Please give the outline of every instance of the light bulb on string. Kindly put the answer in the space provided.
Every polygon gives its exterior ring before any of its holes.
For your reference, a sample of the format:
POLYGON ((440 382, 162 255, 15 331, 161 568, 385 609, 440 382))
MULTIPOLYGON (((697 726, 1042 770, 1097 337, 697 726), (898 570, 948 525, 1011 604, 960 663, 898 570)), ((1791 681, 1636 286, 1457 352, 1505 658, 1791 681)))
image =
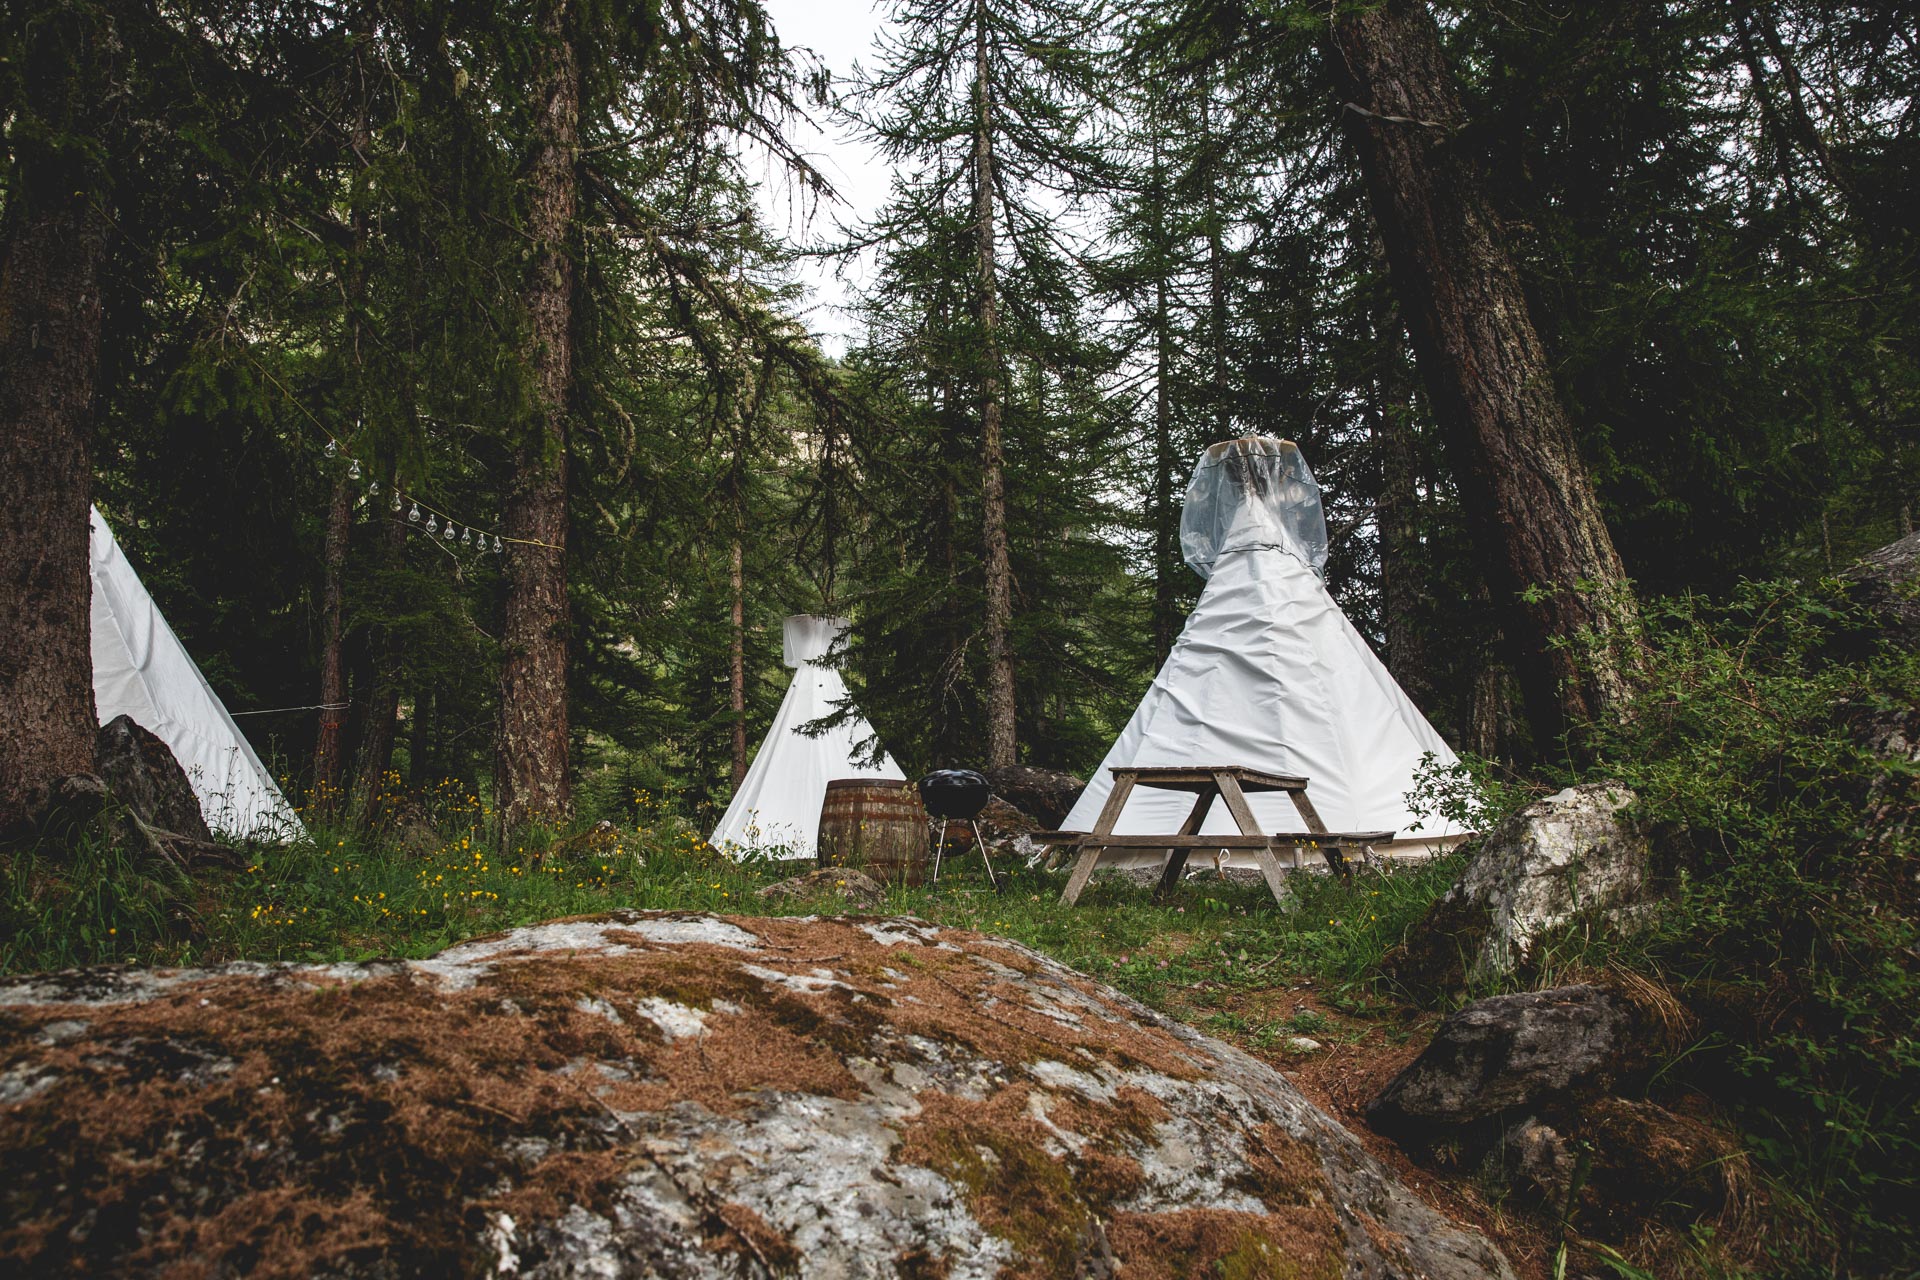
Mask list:
POLYGON ((397 487, 392 493, 390 506, 393 513, 399 513, 402 509, 403 503, 397 487))
POLYGON ((361 464, 357 458, 350 461, 349 478, 355 480, 360 479, 362 474, 361 464))
POLYGON ((460 540, 463 546, 471 547, 473 539, 473 531, 471 527, 467 527, 460 540))
POLYGON ((438 530, 438 523, 437 516, 430 514, 427 519, 425 530, 430 536, 438 530))
POLYGON ((408 516, 409 522, 414 523, 418 523, 421 518, 421 511, 416 502, 412 506, 408 516))
POLYGON ((455 536, 455 526, 454 522, 450 521, 444 527, 442 536, 446 541, 451 542, 455 536))
POLYGON ((381 488, 379 481, 377 479, 370 482, 367 492, 369 496, 378 496, 381 488))
POLYGON ((493 553, 497 555, 502 554, 504 547, 500 537, 496 532, 493 542, 493 553))
POLYGON ((324 451, 325 456, 330 459, 338 455, 338 443, 330 439, 325 446, 324 451))

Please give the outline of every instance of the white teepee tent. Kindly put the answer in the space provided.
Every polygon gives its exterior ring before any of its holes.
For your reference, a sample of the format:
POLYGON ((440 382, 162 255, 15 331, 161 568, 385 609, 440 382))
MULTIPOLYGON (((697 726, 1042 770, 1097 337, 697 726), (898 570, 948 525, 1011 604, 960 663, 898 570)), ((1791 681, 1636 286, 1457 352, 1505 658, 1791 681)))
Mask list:
MULTIPOLYGON (((1293 442, 1252 436, 1211 446, 1198 461, 1182 517, 1182 552, 1207 585, 1161 670, 1064 823, 1062 830, 1090 831, 1112 787, 1112 767, 1231 764, 1309 778, 1309 797, 1330 831, 1395 830, 1396 841, 1451 842, 1462 834, 1439 820, 1415 818, 1403 798, 1425 753, 1451 764, 1456 758, 1341 611, 1319 576, 1328 548, 1319 488, 1293 442)), ((1157 834, 1176 832, 1193 804, 1191 795, 1141 788, 1134 790, 1114 829, 1116 833, 1157 834)), ((1285 793, 1250 795, 1253 812, 1265 831, 1300 830, 1300 819, 1285 793)), ((1222 802, 1214 802, 1202 832, 1229 834, 1237 829, 1222 802)), ((1161 854, 1111 851, 1101 865, 1158 862, 1161 854)))
POLYGON ((822 662, 846 628, 846 620, 797 615, 784 620, 784 662, 796 673, 770 728, 728 808, 709 840, 713 846, 733 853, 774 848, 792 857, 814 857, 821 809, 828 781, 852 777, 904 779, 903 772, 882 752, 876 765, 857 763, 876 735, 866 721, 856 714, 815 737, 800 732, 804 725, 832 714, 848 695, 838 671, 822 662))
POLYGON ((189 777, 210 829, 238 837, 284 838, 300 832, 300 823, 268 772, 159 611, 96 509, 91 513, 90 534, 92 664, 97 714, 102 724, 124 713, 165 742, 189 777))

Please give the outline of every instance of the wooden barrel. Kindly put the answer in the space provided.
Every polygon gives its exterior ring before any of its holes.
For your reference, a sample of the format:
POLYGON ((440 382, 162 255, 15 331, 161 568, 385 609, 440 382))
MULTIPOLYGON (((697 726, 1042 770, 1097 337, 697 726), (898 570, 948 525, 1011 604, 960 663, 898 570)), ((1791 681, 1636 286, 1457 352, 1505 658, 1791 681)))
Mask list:
POLYGON ((879 880, 901 882, 916 886, 923 883, 929 864, 929 840, 926 814, 914 783, 895 779, 851 778, 828 781, 820 817, 817 845, 820 865, 860 868, 879 880))

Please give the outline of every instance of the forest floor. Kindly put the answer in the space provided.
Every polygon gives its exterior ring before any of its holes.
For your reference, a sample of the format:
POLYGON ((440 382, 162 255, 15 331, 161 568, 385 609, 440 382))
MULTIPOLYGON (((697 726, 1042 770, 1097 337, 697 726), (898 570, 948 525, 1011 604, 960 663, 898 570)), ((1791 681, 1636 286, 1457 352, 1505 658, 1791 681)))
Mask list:
POLYGON ((542 920, 625 907, 765 915, 859 912, 905 914, 1015 939, 1252 1053, 1283 1072, 1442 1212, 1489 1233, 1528 1280, 1544 1280, 1559 1236, 1538 1215, 1504 1210, 1470 1172, 1439 1172, 1416 1165, 1364 1122, 1364 1106, 1425 1045, 1439 1016, 1398 1001, 1377 977, 1378 962, 1454 878, 1453 859, 1342 878, 1298 876, 1291 906, 1281 910, 1260 884, 1209 876, 1192 877, 1166 902, 1123 877, 1097 877, 1075 910, 1058 907, 1060 875, 1022 867, 1003 869, 999 892, 989 887, 975 857, 953 861, 937 888, 892 887, 879 906, 851 903, 836 892, 811 899, 764 900, 756 891, 792 873, 796 863, 734 862, 671 818, 605 825, 499 852, 483 837, 483 809, 474 797, 443 787, 431 822, 418 819, 373 837, 316 823, 312 840, 249 848, 244 870, 208 872, 187 883, 129 865, 107 847, 56 860, 28 851, 0 852, 0 972, 36 971, 82 964, 205 965, 234 960, 323 961, 425 956, 468 937, 542 920))

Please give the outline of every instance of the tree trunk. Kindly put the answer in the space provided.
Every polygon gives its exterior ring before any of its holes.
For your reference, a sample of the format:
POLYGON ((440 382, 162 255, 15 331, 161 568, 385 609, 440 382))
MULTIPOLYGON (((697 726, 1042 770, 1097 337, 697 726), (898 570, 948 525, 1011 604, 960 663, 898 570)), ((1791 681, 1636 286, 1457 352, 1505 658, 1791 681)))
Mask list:
MULTIPOLYGON (((318 729, 315 743, 313 792, 315 804, 325 812, 346 801, 347 749, 342 733, 348 719, 349 685, 344 654, 343 588, 355 493, 343 459, 334 480, 325 535, 318 729)), ((366 256, 369 226, 365 195, 370 134, 363 88, 351 137, 350 153, 360 161, 352 176, 351 245, 344 284, 347 312, 345 359, 351 403, 357 418, 365 418, 365 380, 361 344, 367 288, 366 256)), ((362 7, 353 14, 356 57, 371 33, 366 28, 371 15, 362 7)))
POLYGON ((1212 71, 1208 69, 1203 82, 1202 117, 1203 147, 1202 158, 1206 213, 1209 314, 1208 327, 1210 359, 1209 376, 1209 396, 1215 443, 1232 437, 1232 423, 1227 386, 1227 354, 1228 302, 1222 220, 1217 191, 1216 156, 1212 123, 1212 71))
POLYGON ((528 178, 526 232, 533 256, 524 298, 531 329, 529 361, 534 373, 539 420, 522 445, 506 501, 503 521, 508 542, 496 791, 503 832, 534 819, 559 821, 570 814, 568 683, 569 614, 566 559, 570 382, 572 375, 573 233, 578 186, 576 164, 581 88, 572 32, 571 0, 546 0, 537 19, 542 45, 534 73, 538 109, 528 178))
POLYGON ((1541 748, 1584 722, 1622 715, 1637 662, 1632 646, 1636 606, 1526 303, 1503 232, 1472 164, 1452 144, 1462 113, 1432 18, 1418 0, 1389 0, 1335 20, 1329 62, 1343 102, 1342 121, 1359 156, 1422 377, 1486 549, 1500 597, 1516 605, 1506 631, 1521 649, 1518 675, 1541 748), (1583 644, 1587 632, 1601 643, 1583 644))
POLYGON ((1179 545, 1179 514, 1174 504, 1173 481, 1175 462, 1172 434, 1171 394, 1172 356, 1168 309, 1168 290, 1164 265, 1155 285, 1156 369, 1153 495, 1155 593, 1153 611, 1153 625, 1156 667, 1167 659, 1181 626, 1177 600, 1177 577, 1185 571, 1179 545))
POLYGON ((747 742, 745 704, 744 547, 744 506, 743 477, 746 424, 742 407, 736 402, 730 407, 734 417, 733 455, 729 474, 729 498, 732 518, 730 572, 729 708, 731 721, 731 783, 737 789, 745 776, 747 768, 747 742))
MULTIPOLYGON (((357 771, 360 820, 366 826, 386 816, 381 797, 390 794, 388 779, 395 744, 400 700, 400 683, 404 649, 399 633, 390 626, 377 627, 373 640, 373 676, 366 702, 365 732, 361 744, 357 771)), ((399 566, 406 535, 404 517, 376 505, 375 514, 382 525, 382 560, 389 573, 399 566)), ((395 473, 391 493, 399 493, 399 476, 395 473)))
POLYGON ((986 648, 988 660, 987 766, 1004 767, 1016 764, 1017 748, 1013 656, 1011 646, 1011 568, 1006 523, 1005 484, 1002 432, 1002 378, 997 291, 996 218, 991 104, 985 6, 982 2, 977 12, 975 37, 976 123, 974 164, 978 310, 982 347, 982 506, 986 648))
POLYGON ((314 755, 313 803, 323 812, 330 812, 341 798, 344 757, 342 730, 347 714, 347 687, 343 649, 343 574, 350 531, 353 499, 351 483, 343 472, 334 478, 325 533, 318 723, 314 755))
POLYGON ((1412 390, 1400 346, 1403 331, 1397 310, 1388 304, 1375 330, 1377 372, 1371 432, 1382 476, 1375 512, 1379 536, 1381 614, 1388 670, 1416 705, 1429 710, 1433 707, 1433 691, 1423 637, 1416 618, 1420 596, 1421 568, 1418 562, 1417 495, 1409 415, 1412 390))
MULTIPOLYGON (((60 776, 92 772, 96 722, 91 666, 89 520, 91 484, 90 448, 104 308, 99 279, 109 229, 97 178, 79 145, 50 143, 20 131, 0 242, 0 604, 0 824, 3 831, 30 817, 37 793, 60 776)), ((86 71, 103 55, 88 48, 79 57, 86 71)), ((15 69, 30 82, 38 78, 30 67, 15 69)), ((97 78, 74 71, 77 84, 97 78)))

